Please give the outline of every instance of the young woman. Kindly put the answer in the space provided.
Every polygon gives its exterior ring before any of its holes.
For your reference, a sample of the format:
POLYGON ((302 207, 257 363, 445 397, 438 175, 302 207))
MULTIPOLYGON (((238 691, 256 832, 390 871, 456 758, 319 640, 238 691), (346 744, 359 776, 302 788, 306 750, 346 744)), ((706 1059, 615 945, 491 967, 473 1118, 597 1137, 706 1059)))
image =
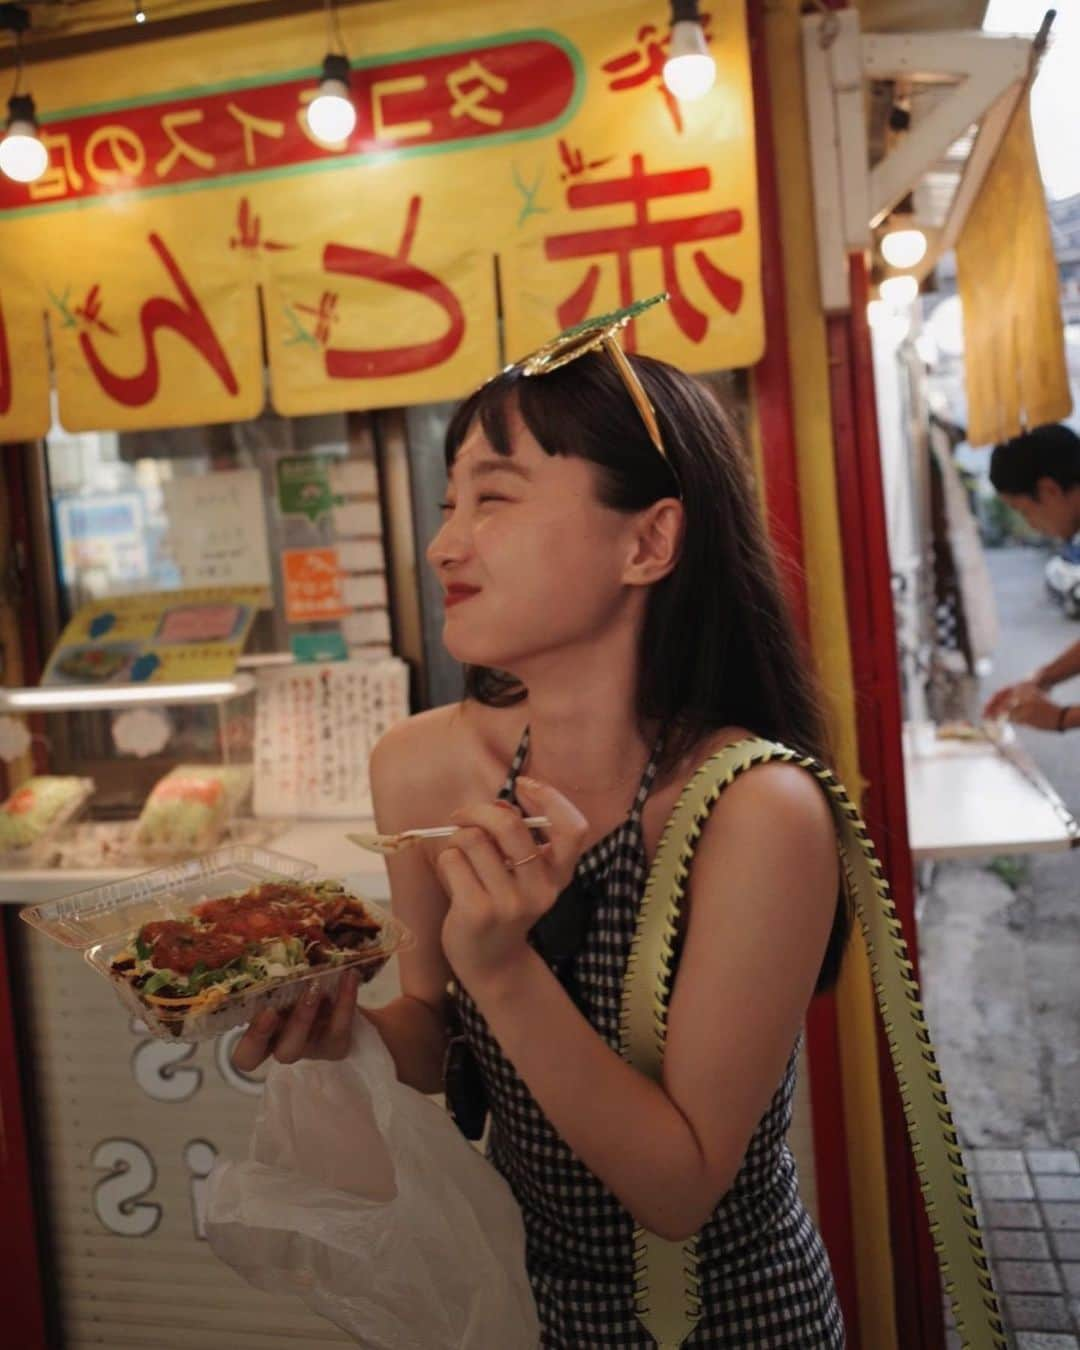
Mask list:
MULTIPOLYGON (((630 358, 657 418, 654 437, 611 353, 600 350, 534 379, 513 367, 465 401, 447 432, 448 493, 442 526, 427 552, 446 592, 445 645, 468 668, 465 700, 414 716, 381 738, 370 765, 379 830, 456 823, 456 835, 388 858, 394 908, 419 940, 401 959, 402 997, 369 1015, 393 1053, 402 1080, 427 1093, 440 1092, 451 1004, 477 1062, 492 1114, 488 1153, 520 1202, 545 1348, 650 1347, 654 1342, 634 1313, 634 1225, 674 1241, 697 1235, 702 1315, 685 1347, 840 1347, 845 1339, 826 1253, 800 1198, 785 1134, 790 1121, 797 1048, 809 999, 833 982, 849 930, 830 809, 814 778, 795 765, 769 763, 744 773, 722 793, 704 825, 691 869, 660 1085, 619 1057, 619 1000, 638 907, 665 822, 694 770, 726 744, 758 734, 822 758, 828 753, 814 684, 785 607, 750 476, 730 419, 701 384, 661 361, 630 358), (562 893, 583 920, 576 953, 555 972, 529 936, 562 893), (522 822, 522 814, 549 817, 542 840, 522 822)), ((347 985, 332 1010, 310 1003, 253 1025, 234 1052, 237 1066, 347 1053, 356 989, 347 985)))

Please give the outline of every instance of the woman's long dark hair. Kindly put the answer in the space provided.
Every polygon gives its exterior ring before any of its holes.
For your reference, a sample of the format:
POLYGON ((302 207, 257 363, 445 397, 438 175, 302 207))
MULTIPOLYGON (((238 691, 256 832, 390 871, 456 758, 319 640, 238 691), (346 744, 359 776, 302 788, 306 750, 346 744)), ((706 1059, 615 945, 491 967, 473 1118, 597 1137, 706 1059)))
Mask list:
MULTIPOLYGON (((609 509, 632 514, 682 490, 686 524, 679 559, 672 571, 650 589, 640 643, 636 717, 642 728, 654 720, 665 730, 660 772, 672 767, 717 728, 737 724, 829 763, 828 738, 812 661, 792 622, 760 511, 750 468, 731 417, 701 383, 666 363, 637 355, 630 358, 654 407, 671 466, 658 453, 612 360, 603 353, 584 356, 546 375, 526 378, 514 367, 476 391, 457 410, 448 427, 445 450, 447 470, 476 418, 496 454, 511 454, 510 412, 515 408, 546 454, 578 457, 596 465, 597 499, 609 509)), ((499 708, 527 698, 527 689, 511 674, 484 667, 466 666, 465 696, 499 708)), ((817 986, 818 993, 834 984, 851 923, 849 902, 841 895, 817 986)))

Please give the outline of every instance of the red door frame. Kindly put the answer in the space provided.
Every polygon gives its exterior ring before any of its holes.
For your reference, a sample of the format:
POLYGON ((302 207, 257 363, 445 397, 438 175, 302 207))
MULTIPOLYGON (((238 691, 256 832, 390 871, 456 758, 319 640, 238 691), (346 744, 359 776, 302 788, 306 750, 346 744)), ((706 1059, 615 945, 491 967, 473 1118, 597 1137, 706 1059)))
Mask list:
MULTIPOLYGON (((766 344, 763 358, 754 369, 767 521, 798 628, 809 652, 810 633, 790 363, 779 202, 763 17, 758 3, 747 5, 752 73, 766 344)), ((806 1018, 807 1059, 812 1109, 818 1224, 830 1258, 851 1350, 861 1350, 856 1273, 856 1261, 836 998, 831 993, 813 999, 806 1018)))
MULTIPOLYGON (((900 683, 869 325, 867 318, 869 291, 867 264, 862 254, 850 257, 851 311, 827 320, 835 458, 846 596, 855 689, 860 768, 867 782, 863 814, 879 851, 918 979, 918 947, 915 914, 915 882, 907 828, 900 683)), ((906 1128, 898 1086, 880 1021, 877 1032, 898 1342, 906 1350, 945 1350, 940 1275, 906 1128)))
MULTIPOLYGON (((28 1350, 45 1350, 48 1340, 42 1257, 45 1238, 43 1216, 38 1210, 32 1180, 32 1154, 17 1025, 18 1006, 14 993, 14 975, 5 922, 0 921, 0 1193, 4 1198, 4 1232, 0 1265, 0 1306, 4 1311, 4 1342, 28 1350)), ((25 680, 36 681, 39 671, 37 633, 30 616, 37 611, 33 603, 31 553, 26 504, 25 447, 9 446, 0 448, 0 490, 7 493, 9 537, 3 546, 11 551, 8 561, 17 567, 24 602, 19 617, 25 680)))

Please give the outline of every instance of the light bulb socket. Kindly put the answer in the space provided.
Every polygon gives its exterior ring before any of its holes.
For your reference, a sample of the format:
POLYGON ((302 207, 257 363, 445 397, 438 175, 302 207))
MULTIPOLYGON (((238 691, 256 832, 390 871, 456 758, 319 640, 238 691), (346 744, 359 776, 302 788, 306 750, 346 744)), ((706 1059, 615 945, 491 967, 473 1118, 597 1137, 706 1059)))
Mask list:
POLYGON ((701 23, 701 17, 699 5, 699 0, 672 0, 671 9, 671 21, 672 25, 683 22, 701 23))
POLYGON ((346 56, 336 53, 329 53, 324 57, 320 85, 332 81, 344 85, 347 91, 350 84, 350 66, 346 56))
POLYGON ((682 57, 707 57, 711 59, 711 54, 702 28, 699 22, 690 20, 679 20, 672 28, 669 49, 669 59, 675 61, 682 57))
POLYGON ((6 129, 10 134, 13 130, 16 134, 37 135, 36 111, 32 95, 12 95, 8 104, 8 116, 6 129))

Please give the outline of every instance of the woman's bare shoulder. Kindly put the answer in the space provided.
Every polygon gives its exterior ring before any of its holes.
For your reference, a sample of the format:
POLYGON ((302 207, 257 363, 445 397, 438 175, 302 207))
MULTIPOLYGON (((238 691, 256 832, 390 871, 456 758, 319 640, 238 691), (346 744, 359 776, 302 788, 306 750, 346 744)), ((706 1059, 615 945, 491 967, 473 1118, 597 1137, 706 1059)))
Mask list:
MULTIPOLYGON (((398 817, 400 806, 408 806, 411 826, 445 823, 448 812, 467 802, 495 795, 505 776, 525 722, 521 709, 493 709, 467 699, 416 713, 391 727, 378 741, 371 755, 371 776, 377 811, 384 809, 398 817)), ((385 828, 406 828, 396 821, 385 828)))

